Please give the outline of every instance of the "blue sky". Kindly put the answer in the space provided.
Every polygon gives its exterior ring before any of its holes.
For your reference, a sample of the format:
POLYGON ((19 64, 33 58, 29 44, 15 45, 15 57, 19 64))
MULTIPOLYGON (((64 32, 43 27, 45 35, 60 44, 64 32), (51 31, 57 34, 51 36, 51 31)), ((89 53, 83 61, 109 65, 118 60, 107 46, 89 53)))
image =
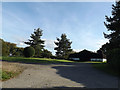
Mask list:
POLYGON ((43 30, 43 34, 42 39, 46 40, 45 41, 45 48, 46 48, 52 52, 55 53, 54 48, 55 47, 54 42, 56 39, 56 37, 60 37, 62 33, 66 33, 68 40, 69 38, 72 42, 72 49, 76 51, 80 51, 84 49, 86 49, 94 51, 98 50, 102 44, 103 44, 107 41, 104 37, 103 32, 107 32, 107 30, 103 23, 105 20, 105 15, 109 16, 111 15, 112 5, 115 2, 74 2, 76 3, 70 2, 3 2, 2 5, 2 38, 6 41, 12 42, 17 44, 17 46, 22 47, 26 47, 26 46, 23 42, 23 41, 27 41, 30 37, 31 33, 33 33, 34 29, 40 28, 43 30))

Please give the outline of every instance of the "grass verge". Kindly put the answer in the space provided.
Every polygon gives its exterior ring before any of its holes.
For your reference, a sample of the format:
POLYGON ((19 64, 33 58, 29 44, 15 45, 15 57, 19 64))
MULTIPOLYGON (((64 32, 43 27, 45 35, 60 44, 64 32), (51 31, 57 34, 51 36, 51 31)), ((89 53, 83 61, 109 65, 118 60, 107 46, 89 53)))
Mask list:
MULTIPOLYGON (((2 67, 0 67, 0 81, 4 81, 9 79, 12 78, 13 78, 21 73, 24 69, 25 68, 20 65, 18 64, 20 63, 16 63, 6 62, 2 61, 2 67)), ((0 62, 1 62, 1 61, 0 60, 0 62)))
POLYGON ((111 67, 108 67, 110 66, 106 63, 93 63, 93 65, 92 63, 93 67, 106 73, 114 76, 120 76, 117 70, 111 67))
POLYGON ((65 60, 55 59, 41 58, 32 58, 18 57, 2 57, 2 60, 14 62, 28 63, 54 63, 67 62, 73 62, 75 61, 65 60))
POLYGON ((14 77, 18 75, 20 73, 16 72, 8 71, 0 70, 0 76, 1 76, 0 80, 3 81, 7 80, 14 77))

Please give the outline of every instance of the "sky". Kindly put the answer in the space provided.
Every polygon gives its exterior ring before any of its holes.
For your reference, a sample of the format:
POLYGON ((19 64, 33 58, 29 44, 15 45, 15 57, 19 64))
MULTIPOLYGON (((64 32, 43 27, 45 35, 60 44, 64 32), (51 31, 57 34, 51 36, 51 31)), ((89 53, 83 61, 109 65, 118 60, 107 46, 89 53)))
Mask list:
POLYGON ((16 43, 18 47, 24 47, 28 46, 23 43, 23 42, 28 40, 30 37, 31 33, 33 33, 35 29, 39 28, 43 30, 43 35, 41 38, 46 41, 45 42, 45 48, 49 50, 50 50, 54 55, 56 51, 54 49, 55 45, 54 42, 56 39, 56 37, 60 38, 61 34, 65 33, 70 41, 72 41, 72 45, 71 46, 73 50, 78 52, 84 49, 91 50, 89 51, 94 51, 98 50, 101 46, 102 45, 109 41, 108 40, 104 38, 103 32, 108 33, 106 28, 104 24, 105 19, 105 15, 110 16, 111 14, 112 8, 112 4, 114 4, 114 2, 3 2, 2 5, 2 35, 0 35, 0 38, 4 39, 4 40, 9 42, 16 43))

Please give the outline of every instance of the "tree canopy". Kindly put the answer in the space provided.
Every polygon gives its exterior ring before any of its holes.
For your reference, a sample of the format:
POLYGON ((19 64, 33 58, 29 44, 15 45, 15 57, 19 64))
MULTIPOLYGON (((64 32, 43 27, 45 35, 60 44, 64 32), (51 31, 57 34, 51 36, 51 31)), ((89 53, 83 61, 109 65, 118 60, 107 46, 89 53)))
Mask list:
POLYGON ((110 33, 111 34, 106 34, 104 33, 105 38, 109 39, 109 48, 107 49, 120 48, 120 1, 118 1, 118 3, 117 1, 115 5, 112 5, 112 16, 108 17, 109 16, 105 16, 106 18, 106 22, 104 22, 105 25, 107 29, 110 33))
POLYGON ((41 57, 41 54, 44 48, 44 40, 41 39, 41 36, 44 34, 42 33, 43 29, 42 31, 39 27, 38 29, 34 29, 34 33, 30 35, 32 36, 29 36, 32 38, 27 40, 29 41, 27 42, 23 42, 28 45, 29 45, 35 49, 35 56, 37 57, 41 57))
POLYGON ((72 51, 71 46, 72 42, 70 42, 69 38, 68 40, 66 34, 62 34, 61 37, 62 38, 57 38, 57 42, 53 42, 55 43, 57 47, 53 48, 56 50, 56 55, 58 58, 62 58, 67 59, 70 52, 72 51))
POLYGON ((112 16, 108 17, 109 16, 105 16, 106 18, 106 22, 104 22, 105 25, 107 29, 110 33, 111 34, 105 34, 104 32, 104 37, 108 39, 109 39, 109 43, 104 44, 102 47, 103 48, 99 48, 103 51, 104 54, 105 52, 108 64, 109 65, 113 67, 118 68, 120 65, 120 57, 117 56, 120 54, 120 1, 118 1, 114 4, 116 5, 112 5, 112 16))

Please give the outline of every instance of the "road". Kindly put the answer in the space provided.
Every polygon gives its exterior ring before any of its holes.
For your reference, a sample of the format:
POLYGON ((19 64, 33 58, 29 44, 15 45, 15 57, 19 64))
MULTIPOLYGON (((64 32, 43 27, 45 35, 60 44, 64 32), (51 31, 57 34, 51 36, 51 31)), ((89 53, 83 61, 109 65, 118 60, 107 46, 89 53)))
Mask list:
POLYGON ((18 76, 9 80, 2 82, 2 88, 50 88, 71 87, 77 87, 94 88, 118 88, 118 78, 107 74, 103 72, 99 71, 92 67, 92 65, 87 63, 63 63, 59 64, 22 64, 20 65, 27 68, 18 76))

